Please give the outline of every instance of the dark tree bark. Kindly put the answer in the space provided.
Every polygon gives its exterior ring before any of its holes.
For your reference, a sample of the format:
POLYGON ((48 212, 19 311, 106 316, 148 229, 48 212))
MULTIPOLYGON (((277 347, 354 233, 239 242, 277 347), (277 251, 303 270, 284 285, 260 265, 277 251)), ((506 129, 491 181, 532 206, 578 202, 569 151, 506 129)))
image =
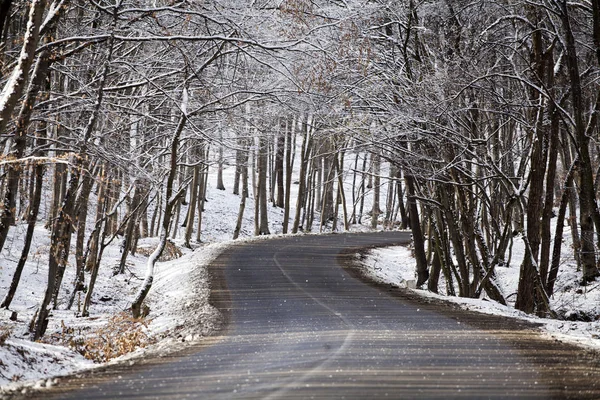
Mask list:
POLYGON ((296 205, 295 215, 292 233, 297 233, 301 225, 301 215, 303 208, 306 212, 306 193, 308 174, 307 174, 309 162, 312 152, 312 136, 310 130, 306 121, 303 124, 303 137, 301 155, 301 159, 298 194, 296 205))
POLYGON ((224 182, 223 181, 224 159, 224 151, 222 141, 222 134, 220 138, 220 140, 221 144, 219 145, 218 154, 218 158, 217 179, 217 184, 216 188, 219 190, 225 190, 224 182))
POLYGON ((173 193, 173 188, 177 172, 177 166, 178 150, 181 134, 187 121, 187 115, 183 113, 173 134, 169 148, 170 150, 169 174, 167 180, 165 192, 165 206, 159 241, 158 245, 148 259, 146 276, 131 306, 133 318, 138 318, 142 316, 142 304, 151 288, 154 278, 154 266, 162 254, 166 245, 168 238, 170 224, 174 206, 183 192, 173 193))
MULTIPOLYGON (((559 139, 560 120, 558 111, 553 101, 549 103, 548 112, 551 123, 550 125, 548 147, 548 168, 546 178, 546 189, 542 219, 541 237, 542 241, 540 251, 540 264, 539 271, 542 284, 547 291, 548 287, 548 275, 550 267, 550 251, 552 239, 551 228, 551 220, 554 214, 555 185, 557 172, 559 139)), ((553 71, 554 61, 550 53, 546 58, 547 75, 549 79, 549 87, 553 87, 554 81, 553 71)), ((563 225, 564 219, 564 214, 562 219, 557 220, 557 225, 563 225)))
MULTIPOLYGON (((7 174, 3 206, 0 213, 0 252, 2 251, 11 225, 15 223, 16 209, 16 200, 22 168, 19 161, 24 156, 26 148, 26 137, 37 96, 48 78, 50 63, 48 51, 43 51, 38 57, 32 73, 32 78, 25 98, 22 103, 13 138, 13 147, 9 158, 14 161, 7 166, 7 174)), ((0 17, 2 10, 4 3, 0 5, 0 17)))
POLYGON ((92 172, 92 174, 84 173, 81 188, 76 202, 77 204, 77 210, 75 211, 77 228, 75 257, 76 259, 76 271, 74 285, 72 295, 67 309, 70 309, 73 303, 75 293, 84 289, 85 284, 84 280, 85 270, 84 246, 87 222, 88 208, 89 197, 93 186, 93 176, 97 176, 97 168, 96 171, 92 172))
POLYGON ((410 174, 405 174, 405 178, 407 187, 409 208, 410 226, 412 232, 415 256, 417 264, 416 270, 417 272, 417 286, 423 285, 429 277, 429 272, 426 258, 424 237, 421 228, 416 197, 414 178, 410 174))
POLYGON ((380 203, 381 183, 380 173, 381 165, 381 156, 377 153, 373 153, 371 157, 372 161, 372 167, 373 173, 372 177, 373 183, 373 206, 371 212, 371 228, 376 229, 378 225, 379 216, 381 213, 380 203))
POLYGON ((242 192, 236 225, 234 230, 233 239, 237 239, 240 234, 242 226, 244 213, 248 196, 248 154, 249 156, 248 150, 246 145, 242 153, 245 157, 245 159, 242 157, 240 161, 242 184, 242 192))
POLYGON ((257 199, 259 206, 259 226, 256 235, 270 235, 268 220, 268 192, 267 183, 268 161, 268 140, 262 136, 259 138, 258 161, 258 199, 257 199))
MULTIPOLYGON (((530 140, 532 148, 529 177, 529 195, 525 210, 527 217, 526 221, 527 225, 526 232, 528 244, 525 256, 521 265, 515 308, 528 313, 534 313, 540 301, 536 296, 535 282, 539 279, 539 252, 541 241, 540 233, 542 228, 541 217, 543 213, 544 187, 544 178, 546 174, 546 168, 548 155, 547 148, 548 133, 544 123, 545 108, 541 93, 532 90, 531 98, 533 104, 540 104, 538 110, 533 111, 535 118, 534 131, 530 140)), ((542 30, 538 29, 532 33, 532 56, 537 80, 543 82, 546 71, 544 56, 544 40, 542 30)), ((539 22, 539 14, 533 10, 530 17, 534 22, 539 22)))
POLYGON ((572 165, 568 171, 563 186, 564 187, 560 202, 554 238, 554 243, 550 267, 548 274, 546 286, 546 292, 550 297, 554 292, 554 286, 557 278, 560 265, 563 233, 566 210, 570 197, 569 193, 572 189, 569 188, 573 185, 573 177, 575 169, 575 165, 572 165))
MULTIPOLYGON (((43 163, 37 163, 34 170, 35 184, 33 194, 30 199, 31 202, 27 216, 27 230, 25 235, 23 247, 19 261, 16 268, 8 291, 1 303, 0 308, 4 308, 9 309, 19 284, 21 276, 27 260, 31 246, 40 206, 42 194, 45 166, 43 163)), ((39 130, 41 136, 37 138, 38 148, 42 147, 45 143, 45 135, 47 127, 45 123, 42 123, 42 127, 39 130)))
POLYGON ((191 187, 190 199, 187 216, 186 217, 186 229, 184 239, 184 246, 190 248, 191 248, 191 243, 190 243, 195 223, 196 207, 197 202, 201 176, 200 171, 201 168, 199 164, 193 167, 193 175, 191 187))
POLYGON ((294 146, 292 142, 295 141, 295 124, 296 122, 294 118, 290 117, 286 125, 286 140, 285 163, 285 189, 284 210, 283 227, 282 233, 284 234, 288 233, 290 214, 291 193, 292 177, 294 158, 295 153, 293 151, 294 146))
POLYGON ((577 147, 579 164, 579 205, 580 211, 579 220, 581 232, 581 246, 580 257, 583 273, 582 282, 586 283, 594 280, 600 273, 596 265, 594 229, 594 216, 597 212, 596 207, 595 191, 589 144, 590 138, 586 134, 586 125, 584 120, 583 113, 586 108, 584 104, 575 39, 571 26, 571 20, 568 9, 568 4, 566 0, 560 0, 560 15, 565 36, 565 58, 569 76, 573 114, 573 119, 575 123, 575 142, 577 147))
POLYGON ((278 207, 283 208, 285 195, 284 190, 284 158, 285 154, 286 126, 286 118, 280 118, 280 128, 278 136, 277 135, 275 154, 275 165, 274 167, 276 187, 275 206, 278 207))
MULTIPOLYGON (((35 341, 43 336, 47 327, 50 303, 53 302, 56 309, 58 295, 69 254, 73 225, 76 217, 74 213, 75 209, 76 192, 78 188, 81 170, 87 166, 87 145, 96 125, 103 99, 105 83, 110 70, 109 66, 112 58, 114 40, 111 36, 108 46, 108 54, 102 71, 100 80, 98 84, 97 97, 82 136, 82 142, 78 157, 74 160, 68 189, 57 217, 53 224, 51 238, 47 287, 42 303, 38 310, 34 328, 33 337, 35 341)), ((113 29, 116 22, 116 11, 113 23, 113 29)))
POLYGON ((0 41, 3 41, 5 38, 2 36, 4 32, 5 26, 8 21, 9 13, 12 2, 12 0, 2 0, 0 3, 0 41))
POLYGON ((326 144, 324 144, 323 167, 323 181, 322 198, 320 198, 321 217, 320 224, 320 231, 322 231, 328 221, 332 221, 334 217, 334 182, 335 172, 333 151, 334 151, 332 143, 328 140, 326 144))
POLYGON ((126 262, 131 246, 135 239, 135 229, 137 221, 137 216, 142 200, 142 196, 140 182, 134 182, 134 192, 129 207, 129 211, 127 217, 127 221, 123 238, 122 251, 119 265, 114 274, 124 274, 126 262))
POLYGON ((196 241, 201 244, 202 230, 203 232, 202 225, 203 220, 204 206, 206 201, 206 197, 208 174, 208 167, 207 160, 209 148, 206 148, 202 155, 205 164, 201 166, 200 183, 198 190, 198 197, 196 207, 197 207, 198 221, 196 235, 196 241))

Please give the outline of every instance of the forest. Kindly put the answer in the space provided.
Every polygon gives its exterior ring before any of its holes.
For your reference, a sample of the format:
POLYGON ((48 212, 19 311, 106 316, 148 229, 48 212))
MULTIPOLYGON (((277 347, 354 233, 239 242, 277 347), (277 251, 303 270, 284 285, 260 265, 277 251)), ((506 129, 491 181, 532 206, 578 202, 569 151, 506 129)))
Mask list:
POLYGON ((514 306, 523 312, 549 317, 556 316, 549 304, 564 253, 563 238, 568 232, 574 244, 568 250, 578 266, 576 285, 587 286, 599 276, 600 218, 597 202, 600 185, 599 132, 600 0, 478 1, 446 0, 403 1, 365 0, 153 0, 0 0, 0 197, 0 252, 19 226, 22 248, 9 290, 0 294, 1 307, 9 309, 29 257, 35 229, 47 229, 50 245, 46 291, 38 294, 39 306, 29 328, 34 339, 43 337, 52 308, 70 308, 78 292, 84 296, 82 315, 89 315, 90 300, 106 246, 119 242, 123 254, 114 274, 122 273, 140 238, 159 237, 158 245, 148 257, 148 272, 130 309, 134 316, 144 315, 143 301, 153 282, 153 266, 175 236, 188 248, 202 241, 207 176, 217 174, 218 189, 233 191, 241 200, 233 237, 270 234, 267 206, 280 207, 284 215, 280 233, 347 231, 362 223, 374 229, 411 229, 418 285, 436 292, 442 275, 449 295, 478 298, 481 294, 506 305, 505 295, 497 288, 495 271, 507 263, 515 240, 526 246, 514 306), (72 288, 68 304, 59 301, 58 293, 66 285, 72 288), (223 168, 235 166, 234 181, 223 182, 223 168), (76 282, 63 281, 65 268, 76 268, 76 282), (242 227, 242 215, 253 215, 254 227, 242 227), (246 198, 254 199, 255 208, 246 210, 246 198))

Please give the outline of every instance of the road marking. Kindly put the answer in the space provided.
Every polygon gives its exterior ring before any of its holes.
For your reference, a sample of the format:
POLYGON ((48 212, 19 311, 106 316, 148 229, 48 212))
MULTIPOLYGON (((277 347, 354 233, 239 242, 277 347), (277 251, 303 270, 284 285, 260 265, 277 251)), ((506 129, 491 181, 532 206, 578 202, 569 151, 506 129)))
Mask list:
MULTIPOLYGON (((277 398, 286 394, 295 387, 304 382, 317 373, 323 370, 335 357, 344 352, 351 342, 356 332, 352 323, 340 313, 318 299, 295 282, 285 270, 277 258, 279 252, 275 252, 272 258, 275 264, 290 283, 291 283, 299 290, 304 293, 319 305, 339 318, 344 324, 348 326, 349 331, 346 331, 346 336, 340 347, 317 366, 309 370, 297 379, 287 383, 281 388, 267 396, 264 399, 268 400, 277 398)), ((285 249, 293 246, 287 246, 282 249, 285 249)))

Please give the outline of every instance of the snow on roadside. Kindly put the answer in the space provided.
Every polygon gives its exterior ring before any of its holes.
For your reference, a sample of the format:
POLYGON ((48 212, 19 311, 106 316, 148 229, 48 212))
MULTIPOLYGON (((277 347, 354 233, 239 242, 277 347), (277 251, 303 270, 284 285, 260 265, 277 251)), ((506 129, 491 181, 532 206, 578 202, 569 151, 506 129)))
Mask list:
MULTIPOLYGON (((467 310, 521 319, 540 324, 543 331, 554 339, 572 343, 600 350, 600 286, 596 284, 589 287, 585 296, 577 292, 586 289, 572 283, 577 281, 573 275, 577 273, 571 264, 565 263, 561 268, 556 286, 557 290, 551 301, 551 306, 556 310, 560 310, 562 315, 567 318, 578 313, 590 316, 597 316, 591 321, 550 320, 529 315, 515 309, 513 303, 504 306, 486 298, 484 293, 480 299, 470 299, 443 295, 445 283, 442 276, 440 280, 440 295, 421 289, 409 289, 422 296, 434 298, 454 303, 467 310), (572 307, 567 309, 566 305, 572 307)), ((363 274, 374 281, 404 288, 411 287, 410 282, 416 279, 415 273, 416 261, 413 257, 409 248, 402 246, 372 249, 368 253, 359 255, 359 263, 363 274)), ((512 294, 516 292, 518 282, 519 266, 518 249, 509 268, 499 268, 498 272, 499 284, 505 294, 512 294)), ((508 298, 514 302, 514 295, 508 298)))
MULTIPOLYGON (((40 302, 46 287, 50 232, 40 223, 36 228, 32 247, 18 289, 9 311, 0 310, 0 394, 29 387, 53 386, 56 377, 107 364, 86 359, 81 353, 83 345, 96 337, 112 339, 106 331, 111 329, 115 317, 125 317, 145 274, 147 254, 142 251, 128 256, 125 274, 113 275, 113 269, 118 265, 121 254, 119 244, 120 237, 107 247, 104 253, 90 308, 90 316, 85 318, 79 316, 78 306, 83 302, 83 296, 76 298, 71 310, 65 309, 73 287, 75 258, 70 257, 59 296, 58 310, 53 310, 43 342, 31 343, 28 326, 40 302), (17 313, 17 321, 10 321, 12 311, 17 313)), ((217 310, 209 304, 210 286, 207 266, 219 253, 229 246, 253 240, 269 240, 282 232, 283 210, 269 205, 269 222, 272 236, 254 238, 254 198, 248 197, 239 241, 231 241, 239 209, 240 197, 232 194, 229 186, 226 191, 216 189, 216 174, 210 174, 203 220, 202 241, 194 251, 184 248, 180 239, 185 229, 178 225, 174 244, 184 253, 182 258, 156 264, 156 274, 148 299, 150 307, 149 324, 140 326, 141 334, 148 336, 144 346, 108 362, 118 362, 128 358, 143 355, 151 351, 164 352, 177 347, 183 342, 200 340, 218 328, 222 318, 217 310)), ((20 255, 26 226, 22 220, 10 230, 6 246, 0 254, 0 296, 7 292, 20 255)), ((140 239, 139 247, 150 251, 156 244, 157 238, 140 239)), ((225 165, 224 182, 233 182, 234 167, 225 165)), ((49 204, 46 198, 42 203, 40 214, 41 222, 47 217, 49 204)), ((296 199, 298 185, 292 185, 291 198, 296 199)), ((89 213, 88 228, 94 224, 94 213, 89 213)), ((89 204, 92 210, 96 202, 94 192, 89 204)), ((365 211, 371 208, 371 200, 366 198, 365 211)), ((181 215, 185 215, 188 206, 182 205, 181 215)), ((364 229, 353 225, 352 231, 364 229)))
MULTIPOLYGON (((126 274, 113 276, 111 268, 104 268, 99 277, 90 317, 78 317, 77 304, 72 311, 54 310, 47 333, 42 342, 30 342, 27 330, 27 325, 31 316, 19 303, 10 308, 20 310, 18 320, 11 326, 12 334, 0 348, 0 394, 29 387, 40 388, 54 384, 55 377, 103 365, 87 359, 77 351, 82 349, 80 341, 93 337, 106 328, 111 329, 110 323, 112 317, 129 306, 132 297, 137 289, 145 267, 145 257, 138 254, 128 258, 126 274), (21 312, 29 318, 20 317, 21 312)), ((119 362, 125 359, 146 354, 173 350, 178 342, 197 341, 217 330, 221 321, 220 312, 208 303, 210 292, 207 265, 230 244, 226 242, 200 246, 196 251, 188 251, 181 257, 170 261, 158 263, 155 282, 148 296, 150 310, 148 326, 142 326, 143 334, 149 338, 146 346, 110 361, 119 362)), ((142 247, 151 247, 156 238, 142 242, 142 247)), ((10 313, 6 311, 0 322, 5 321, 10 313)), ((46 272, 38 271, 40 275, 46 272)))

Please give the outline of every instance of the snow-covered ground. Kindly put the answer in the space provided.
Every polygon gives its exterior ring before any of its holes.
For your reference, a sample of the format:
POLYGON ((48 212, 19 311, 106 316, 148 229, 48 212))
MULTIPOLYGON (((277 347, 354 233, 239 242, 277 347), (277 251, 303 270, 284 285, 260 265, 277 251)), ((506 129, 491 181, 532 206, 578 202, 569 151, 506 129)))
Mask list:
POLYGON ((409 289, 420 295, 450 301, 459 305, 463 309, 527 320, 541 325, 541 329, 553 338, 581 345, 600 349, 600 320, 596 319, 600 316, 600 282, 582 288, 575 283, 581 274, 576 271, 573 263, 566 262, 561 265, 555 292, 551 299, 551 307, 566 319, 583 314, 596 317, 590 322, 544 319, 529 315, 514 309, 515 294, 517 290, 520 262, 523 256, 523 249, 518 239, 514 243, 512 261, 508 267, 497 268, 498 283, 509 303, 506 307, 489 299, 483 293, 480 299, 470 299, 444 295, 446 282, 441 275, 438 295, 426 290, 414 288, 416 262, 409 248, 400 246, 370 250, 366 255, 361 255, 359 259, 362 273, 375 281, 409 289))
MULTIPOLYGON (((172 244, 183 253, 181 257, 157 264, 155 280, 148 298, 150 313, 144 322, 132 322, 127 311, 144 277, 147 255, 157 243, 155 238, 141 240, 138 255, 128 257, 126 274, 112 276, 121 254, 118 239, 105 250, 88 318, 81 317, 78 308, 83 299, 77 299, 71 310, 64 310, 74 279, 74 258, 67 267, 57 310, 53 312, 47 333, 42 341, 34 343, 29 340, 28 327, 41 300, 46 286, 49 242, 49 232, 40 224, 37 228, 31 252, 16 295, 10 309, 17 313, 17 321, 10 321, 11 312, 0 310, 0 398, 3 392, 31 387, 54 385, 55 377, 149 353, 167 351, 185 342, 202 340, 220 327, 221 314, 209 304, 210 287, 207 266, 222 250, 241 241, 231 241, 241 198, 230 193, 234 167, 228 166, 225 172, 226 191, 216 190, 216 174, 210 174, 203 223, 202 243, 196 243, 193 250, 182 247, 183 228, 179 227, 172 244), (120 356, 115 349, 125 354, 120 356)), ((409 250, 401 247, 377 250, 363 263, 375 279, 399 285, 414 278, 414 263, 409 250)), ((562 270, 552 305, 566 315, 572 310, 589 310, 590 315, 599 315, 600 287, 588 286, 586 296, 574 296, 573 292, 583 289, 572 285, 576 280, 567 260, 562 270)), ((6 293, 21 251, 25 226, 21 224, 11 229, 10 237, 0 257, 0 297, 6 293)), ((587 345, 597 344, 598 322, 544 321, 548 331, 557 337, 568 335, 587 345)), ((511 267, 498 270, 505 294, 513 301, 518 276, 519 248, 517 244, 513 250, 511 267)), ((471 309, 531 319, 511 309, 485 300, 452 299, 471 309)), ((254 202, 252 196, 247 201, 241 237, 242 241, 251 240, 254 230, 254 202)), ((282 231, 283 210, 269 206, 270 233, 277 235, 282 231)), ((292 185, 291 204, 295 204, 297 185, 292 185)), ((367 196, 363 210, 371 210, 371 197, 367 196)), ((366 226, 352 226, 351 231, 367 230, 366 226)), ((42 216, 47 210, 47 198, 42 207, 42 216)), ((427 291, 418 290, 422 295, 434 296, 427 291)), ((369 219, 365 216, 362 223, 369 225, 369 219)), ((349 182, 345 193, 352 193, 349 182)), ((349 172, 345 182, 353 181, 349 172)), ((381 195, 387 192, 384 184, 381 195)), ((568 242, 564 252, 568 256, 568 242)), ((345 169, 351 172, 352 164, 345 169)))
MULTIPOLYGON (((150 307, 150 313, 144 322, 133 322, 128 311, 145 275, 147 256, 158 242, 156 238, 142 239, 136 256, 128 255, 125 275, 113 275, 113 268, 118 265, 121 254, 119 237, 105 249, 88 317, 81 317, 79 307, 83 302, 83 295, 76 299, 71 311, 65 309, 72 290, 75 276, 75 258, 71 256, 65 274, 59 297, 58 309, 52 312, 46 335, 38 344, 31 342, 28 328, 41 301, 46 287, 50 233, 41 222, 36 228, 32 248, 10 311, 0 310, 0 394, 29 387, 54 385, 55 377, 120 361, 152 352, 161 352, 176 347, 178 343, 201 340, 219 328, 222 317, 217 309, 209 305, 210 285, 207 266, 223 249, 245 241, 269 239, 265 237, 254 238, 254 201, 251 193, 246 205, 240 239, 231 241, 239 210, 240 196, 233 195, 231 185, 235 168, 227 165, 224 172, 225 191, 217 190, 215 169, 211 169, 203 218, 202 243, 192 243, 194 250, 183 247, 184 228, 179 225, 172 244, 183 253, 182 257, 157 264, 154 282, 146 302, 150 307), (17 321, 10 320, 12 312, 16 312, 17 321), (117 355, 115 348, 125 355, 117 355)), ((26 226, 22 222, 11 229, 9 238, 0 256, 0 297, 7 292, 23 246, 22 241, 26 226)), ((283 210, 268 204, 271 237, 282 233, 283 210)), ((49 199, 43 199, 40 215, 45 220, 49 206, 49 199)), ((298 185, 294 184, 291 189, 292 209, 293 217, 298 185)), ((93 225, 94 212, 88 214, 88 227, 93 225)), ((370 210, 371 200, 367 196, 364 210, 370 210)), ((94 209, 96 200, 92 194, 90 209, 94 209)), ((185 215, 188 206, 182 206, 181 215, 185 215)), ((352 231, 367 229, 355 226, 352 231)), ((312 228, 318 230, 318 221, 312 228)), ((352 190, 349 183, 345 191, 352 190)))
MULTIPOLYGON (((11 309, 17 312, 17 322, 8 321, 10 312, 4 311, 0 325, 2 330, 10 330, 11 334, 0 348, 0 380, 3 390, 13 390, 21 386, 47 386, 54 382, 52 377, 102 365, 99 361, 119 362, 125 358, 173 348, 175 343, 196 340, 208 335, 220 326, 220 313, 207 302, 210 294, 209 282, 205 266, 218 254, 225 245, 218 243, 200 247, 194 251, 188 250, 181 258, 157 264, 155 280, 148 301, 151 310, 148 319, 144 323, 132 321, 127 310, 144 274, 146 257, 139 254, 128 258, 126 274, 113 276, 108 265, 100 271, 89 317, 80 317, 78 298, 70 311, 64 309, 64 303, 52 312, 47 332, 41 342, 30 342, 27 327, 39 302, 45 283, 46 263, 35 266, 29 263, 11 309), (120 349, 127 354, 118 356, 120 349)), ((117 261, 118 251, 116 246, 108 250, 117 254, 107 254, 107 260, 117 261)), ((66 287, 73 279, 73 272, 71 267, 65 277, 66 287)), ((141 245, 146 248, 152 246, 156 240, 146 240, 141 245)), ((1 287, 6 288, 6 277, 12 275, 2 273, 1 287)), ((64 302, 69 293, 66 290, 61 298, 64 302)))
MULTIPOLYGON (((181 257, 156 264, 155 279, 147 300, 151 312, 144 322, 133 321, 127 311, 144 278, 148 255, 157 244, 157 238, 141 239, 136 256, 128 255, 125 274, 113 276, 113 268, 118 265, 121 254, 118 239, 105 249, 88 317, 81 317, 80 309, 84 295, 76 299, 70 311, 65 309, 72 290, 75 274, 75 261, 72 256, 66 270, 60 295, 58 309, 52 312, 46 335, 39 343, 31 342, 28 327, 43 297, 47 280, 49 233, 42 224, 37 226, 31 251, 16 294, 9 311, 0 310, 0 394, 32 386, 36 387, 52 385, 55 377, 102 365, 106 362, 118 362, 150 352, 160 352, 177 347, 177 343, 201 340, 219 328, 221 321, 220 312, 209 304, 210 286, 207 265, 225 248, 236 244, 231 239, 237 216, 240 198, 227 191, 216 190, 216 179, 210 179, 203 222, 202 243, 193 244, 194 250, 182 246, 183 227, 171 244, 182 253, 181 257), (14 311, 17 321, 9 320, 14 311)), ((0 258, 0 297, 6 294, 21 252, 25 224, 20 224, 11 229, 9 238, 0 258)), ((253 199, 248 199, 241 237, 248 241, 253 231, 253 199)), ((280 209, 270 208, 269 219, 273 233, 281 232, 283 214, 280 209)), ((227 171, 227 178, 234 172, 231 167, 227 171)))

